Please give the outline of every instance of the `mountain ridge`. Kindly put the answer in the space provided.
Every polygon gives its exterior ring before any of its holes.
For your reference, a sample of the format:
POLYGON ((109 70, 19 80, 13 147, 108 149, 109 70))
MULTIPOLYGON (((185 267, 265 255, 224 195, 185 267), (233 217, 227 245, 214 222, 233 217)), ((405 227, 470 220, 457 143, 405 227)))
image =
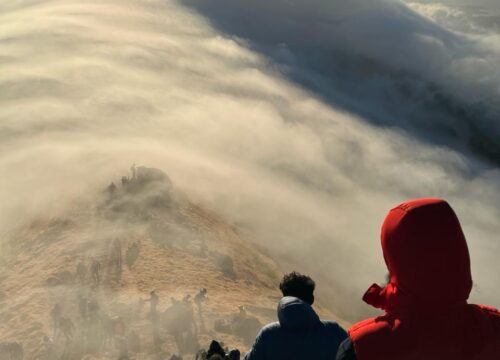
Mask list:
MULTIPOLYGON (((53 346, 62 358, 102 359, 115 358, 119 351, 117 342, 120 336, 113 334, 109 344, 100 345, 96 354, 89 351, 88 319, 82 318, 81 301, 88 305, 93 301, 99 304, 101 317, 123 319, 125 326, 124 334, 135 333, 146 351, 135 354, 141 359, 156 358, 180 352, 188 354, 208 345, 210 339, 217 338, 232 346, 246 350, 262 324, 275 320, 275 305, 280 296, 277 289, 280 273, 277 263, 238 234, 236 229, 215 213, 189 201, 175 189, 166 175, 158 170, 139 167, 134 169, 132 177, 123 177, 121 185, 110 185, 93 207, 77 208, 63 217, 34 221, 28 226, 5 236, 3 243, 9 244, 10 254, 18 253, 9 260, 2 260, 0 320, 0 337, 6 341, 23 343, 26 359, 47 358, 44 336, 52 339, 54 334, 51 313, 58 303, 64 316, 74 323, 71 339, 66 339, 60 331, 53 341, 53 346), (183 301, 191 313, 180 318, 192 321, 196 332, 182 336, 197 338, 191 343, 181 345, 164 319, 175 304, 183 301), (146 301, 149 293, 154 290, 158 295, 161 347, 155 350, 146 301), (203 287, 209 291, 200 316, 195 297, 203 287), (136 243, 139 253, 129 268, 129 252, 136 243), (99 281, 95 282, 93 269, 96 262, 100 263, 99 281)), ((319 313, 330 318, 334 315, 319 305, 319 313)))

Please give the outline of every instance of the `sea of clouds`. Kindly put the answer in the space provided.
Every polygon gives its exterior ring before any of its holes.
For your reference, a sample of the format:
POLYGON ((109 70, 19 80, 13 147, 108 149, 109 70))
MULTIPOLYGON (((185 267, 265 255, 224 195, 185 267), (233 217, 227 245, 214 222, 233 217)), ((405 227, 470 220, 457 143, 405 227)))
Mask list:
POLYGON ((43 214, 59 212, 75 200, 87 198, 127 171, 132 163, 164 169, 177 186, 193 200, 220 212, 247 237, 265 247, 289 268, 305 269, 317 278, 323 299, 350 320, 369 310, 358 300, 367 286, 384 278, 385 271, 379 244, 379 227, 387 211, 396 204, 413 197, 436 196, 447 198, 459 215, 470 244, 475 284, 472 300, 500 306, 497 282, 499 242, 500 190, 500 122, 500 56, 499 35, 492 26, 480 26, 464 8, 448 4, 429 4, 383 0, 328 1, 320 0, 203 0, 162 1, 158 0, 19 0, 0 3, 0 230, 4 234, 43 214))

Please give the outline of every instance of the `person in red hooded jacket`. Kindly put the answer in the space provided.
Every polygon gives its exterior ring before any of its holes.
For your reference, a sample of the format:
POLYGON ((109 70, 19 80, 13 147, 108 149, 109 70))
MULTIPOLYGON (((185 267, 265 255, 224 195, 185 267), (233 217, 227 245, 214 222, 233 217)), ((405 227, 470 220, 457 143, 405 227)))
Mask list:
POLYGON ((348 337, 341 346, 337 354, 337 360, 500 360, 500 311, 486 306, 466 303, 472 287, 472 282, 468 247, 459 222, 454 212, 447 202, 441 199, 430 198, 408 201, 392 209, 387 216, 381 229, 381 239, 384 259, 389 271, 389 283, 383 288, 375 284, 370 287, 363 297, 365 302, 384 311, 384 315, 359 322, 350 328, 348 337))

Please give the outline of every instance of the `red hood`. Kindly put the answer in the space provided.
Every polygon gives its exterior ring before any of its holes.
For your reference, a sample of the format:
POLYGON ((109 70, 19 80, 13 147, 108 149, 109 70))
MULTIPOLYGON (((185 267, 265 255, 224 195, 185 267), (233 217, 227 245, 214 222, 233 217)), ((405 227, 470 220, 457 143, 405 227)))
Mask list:
POLYGON ((390 274, 390 282, 384 289, 375 284, 370 287, 363 298, 367 303, 390 312, 399 312, 410 310, 448 307, 466 303, 472 287, 469 253, 465 238, 456 215, 448 203, 440 199, 429 198, 408 201, 392 209, 387 216, 381 229, 381 239, 384 258, 390 274))

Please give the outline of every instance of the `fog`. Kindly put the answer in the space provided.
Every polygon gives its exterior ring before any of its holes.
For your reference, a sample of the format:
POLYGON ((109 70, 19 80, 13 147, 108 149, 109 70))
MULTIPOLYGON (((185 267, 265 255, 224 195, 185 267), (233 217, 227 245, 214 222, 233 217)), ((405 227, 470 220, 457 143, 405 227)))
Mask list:
POLYGON ((131 1, 19 0, 0 4, 0 230, 5 234, 44 214, 62 212, 76 201, 93 199, 96 192, 136 163, 165 170, 174 183, 190 200, 219 212, 251 240, 267 248, 285 269, 296 268, 315 275, 323 301, 351 321, 370 311, 358 299, 371 283, 383 280, 385 272, 379 242, 379 227, 387 211, 397 203, 414 197, 435 196, 447 198, 458 213, 470 244, 475 285, 472 300, 500 307, 497 284, 500 183, 500 124, 500 101, 499 36, 492 27, 476 28, 451 25, 420 4, 391 1, 193 1, 131 1))

